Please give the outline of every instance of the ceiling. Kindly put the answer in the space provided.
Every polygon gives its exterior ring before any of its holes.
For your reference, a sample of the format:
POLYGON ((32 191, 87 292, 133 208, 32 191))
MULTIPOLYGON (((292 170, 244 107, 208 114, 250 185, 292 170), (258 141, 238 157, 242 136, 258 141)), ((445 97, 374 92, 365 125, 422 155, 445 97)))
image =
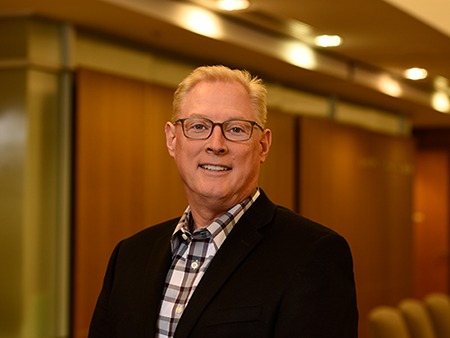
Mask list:
MULTIPOLYGON (((450 115, 436 111, 430 104, 436 78, 450 79, 450 23, 445 28, 446 19, 442 21, 442 13, 450 13, 450 3, 446 9, 443 3, 436 0, 297 0, 252 0, 252 5, 248 10, 238 13, 213 12, 214 17, 221 23, 222 33, 216 36, 195 32, 182 22, 180 11, 190 8, 197 8, 200 1, 204 2, 209 0, 3 0, 0 4, 0 16, 35 15, 65 21, 81 27, 123 38, 199 64, 223 63, 233 67, 246 68, 262 77, 266 81, 282 83, 287 86, 325 95, 332 95, 340 99, 408 115, 416 128, 450 127, 450 115), (313 53, 318 61, 315 67, 303 66, 289 60, 282 52, 287 44, 302 40, 307 46, 311 38, 319 34, 336 34, 344 38, 344 44, 331 50, 314 47, 313 53), (429 78, 415 82, 401 78, 403 70, 412 67, 422 67, 428 70, 429 78), (393 95, 380 88, 380 81, 387 76, 402 90, 393 95), (428 4, 426 11, 421 8, 422 3, 428 4)), ((450 92, 447 85, 444 89, 447 98, 450 92)))

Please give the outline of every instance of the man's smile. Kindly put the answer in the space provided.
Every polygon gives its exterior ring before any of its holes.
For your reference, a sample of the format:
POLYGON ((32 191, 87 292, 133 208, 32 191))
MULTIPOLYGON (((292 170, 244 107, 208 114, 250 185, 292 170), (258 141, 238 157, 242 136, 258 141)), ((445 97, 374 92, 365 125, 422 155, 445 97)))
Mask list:
POLYGON ((200 165, 201 168, 206 170, 213 171, 226 171, 231 170, 231 168, 217 165, 213 165, 205 164, 204 165, 200 165))

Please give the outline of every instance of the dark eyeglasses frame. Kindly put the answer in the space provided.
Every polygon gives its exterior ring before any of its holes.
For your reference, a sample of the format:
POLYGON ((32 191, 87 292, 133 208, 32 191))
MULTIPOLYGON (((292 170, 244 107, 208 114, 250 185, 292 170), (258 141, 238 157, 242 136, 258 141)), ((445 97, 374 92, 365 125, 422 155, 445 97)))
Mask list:
POLYGON ((177 122, 181 123, 184 136, 189 139, 198 140, 205 140, 209 138, 212 134, 214 130, 215 126, 220 126, 221 131, 224 138, 230 141, 235 142, 243 142, 247 141, 251 138, 253 134, 253 130, 256 125, 259 128, 263 131, 264 130, 257 122, 248 120, 238 119, 231 119, 224 121, 221 123, 216 123, 207 118, 197 117, 190 117, 186 118, 182 118, 175 121, 174 124, 179 123, 177 122), (232 140, 227 137, 223 129, 223 124, 224 124, 230 121, 238 121, 247 122, 251 123, 252 127, 250 134, 248 138, 243 140, 232 140), (196 138, 188 137, 185 132, 184 121, 188 120, 192 120, 193 119, 206 120, 210 122, 211 122, 212 126, 210 133, 208 136, 201 138, 196 138))

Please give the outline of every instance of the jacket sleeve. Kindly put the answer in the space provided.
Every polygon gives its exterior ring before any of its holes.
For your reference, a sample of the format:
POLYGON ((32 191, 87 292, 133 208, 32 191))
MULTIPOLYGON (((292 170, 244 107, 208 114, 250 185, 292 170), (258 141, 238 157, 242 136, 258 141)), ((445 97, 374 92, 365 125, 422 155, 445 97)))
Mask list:
POLYGON ((294 268, 294 274, 286 289, 274 330, 274 337, 292 337, 313 338, 323 337, 332 338, 354 338, 358 336, 358 313, 356 299, 356 294, 353 271, 353 264, 350 249, 344 238, 337 234, 331 233, 321 238, 313 244, 308 252, 294 268))
POLYGON ((105 338, 110 336, 108 332, 108 312, 110 296, 113 284, 114 278, 115 267, 117 258, 121 243, 119 243, 114 250, 111 256, 104 279, 102 289, 98 298, 91 322, 89 330, 88 338, 105 338))

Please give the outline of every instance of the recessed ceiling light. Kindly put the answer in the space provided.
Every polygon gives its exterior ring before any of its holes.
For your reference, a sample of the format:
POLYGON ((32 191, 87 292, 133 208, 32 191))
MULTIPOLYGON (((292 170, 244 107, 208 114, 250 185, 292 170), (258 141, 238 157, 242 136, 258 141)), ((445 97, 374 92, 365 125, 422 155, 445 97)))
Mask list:
POLYGON ((338 46, 342 44, 342 39, 340 36, 336 35, 323 35, 315 37, 315 41, 316 45, 322 47, 334 47, 338 46))
POLYGON ((427 72, 425 69, 421 68, 413 67, 415 68, 412 68, 405 70, 404 75, 407 78, 413 80, 418 80, 426 78, 428 73, 427 72))
POLYGON ((230 11, 234 11, 247 9, 250 5, 250 2, 247 0, 217 0, 215 4, 218 9, 230 11))

